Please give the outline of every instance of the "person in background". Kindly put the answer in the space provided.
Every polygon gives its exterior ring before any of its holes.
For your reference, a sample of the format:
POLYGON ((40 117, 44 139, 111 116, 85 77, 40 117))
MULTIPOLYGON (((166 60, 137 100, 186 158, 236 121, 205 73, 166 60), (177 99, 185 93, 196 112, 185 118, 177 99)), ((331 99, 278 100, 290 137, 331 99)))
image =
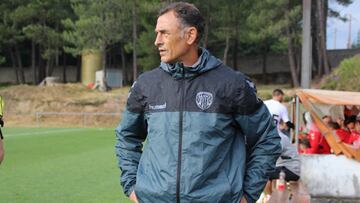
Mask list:
POLYGON ((359 133, 360 133, 360 120, 358 120, 360 119, 356 120, 355 125, 355 131, 359 133))
POLYGON ((351 116, 347 118, 344 123, 345 123, 346 128, 347 128, 350 135, 347 141, 348 144, 352 144, 354 141, 360 138, 360 133, 356 131, 356 128, 355 128, 357 120, 356 122, 356 116, 351 116))
POLYGON ((338 136, 339 140, 343 142, 348 144, 351 137, 351 133, 350 135, 349 131, 345 130, 346 129, 341 128, 339 124, 335 122, 330 122, 328 125, 328 127, 332 130, 336 132, 334 133, 338 136))
MULTIPOLYGON (((306 154, 329 154, 331 153, 331 149, 325 138, 320 131, 314 122, 311 122, 310 127, 310 129, 308 135, 308 139, 310 144, 310 148, 305 149, 304 152, 306 154)), ((326 122, 326 119, 325 121, 322 122, 326 122)))
POLYGON ((1 164, 4 158, 4 152, 3 139, 3 135, 1 129, 4 125, 3 116, 4 102, 2 96, 0 96, 0 164, 1 164))
POLYGON ((270 180, 277 179, 279 178, 279 174, 282 169, 285 172, 286 176, 285 180, 288 181, 295 181, 299 180, 300 176, 300 172, 301 164, 299 154, 297 150, 295 145, 293 145, 288 137, 280 134, 282 147, 282 152, 276 163, 276 171, 270 173, 270 180))
POLYGON ((273 118, 273 120, 278 129, 278 133, 286 136, 287 135, 281 131, 286 129, 282 129, 281 124, 282 123, 284 123, 287 128, 291 128, 294 129, 294 124, 290 121, 288 116, 288 112, 285 106, 282 104, 284 96, 284 92, 280 89, 274 89, 272 93, 272 99, 264 101, 264 103, 268 109, 273 118))
POLYGON ((326 115, 322 117, 322 121, 327 125, 331 122, 332 122, 332 120, 331 116, 327 115, 326 115))

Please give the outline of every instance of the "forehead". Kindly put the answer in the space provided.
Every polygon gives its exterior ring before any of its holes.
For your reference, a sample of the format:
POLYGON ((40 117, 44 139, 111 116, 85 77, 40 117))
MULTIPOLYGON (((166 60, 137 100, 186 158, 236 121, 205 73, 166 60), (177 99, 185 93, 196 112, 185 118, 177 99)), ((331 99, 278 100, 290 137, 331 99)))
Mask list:
POLYGON ((166 30, 172 30, 180 28, 180 24, 179 20, 175 15, 173 11, 170 11, 158 17, 155 31, 166 30))

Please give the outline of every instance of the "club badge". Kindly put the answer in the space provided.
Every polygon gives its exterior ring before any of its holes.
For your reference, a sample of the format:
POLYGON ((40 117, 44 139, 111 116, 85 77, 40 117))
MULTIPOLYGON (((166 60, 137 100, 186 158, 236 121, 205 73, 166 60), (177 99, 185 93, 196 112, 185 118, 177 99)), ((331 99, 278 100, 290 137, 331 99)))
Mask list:
POLYGON ((196 103, 199 108, 203 110, 209 109, 213 102, 213 95, 211 93, 207 92, 198 92, 196 95, 196 103))

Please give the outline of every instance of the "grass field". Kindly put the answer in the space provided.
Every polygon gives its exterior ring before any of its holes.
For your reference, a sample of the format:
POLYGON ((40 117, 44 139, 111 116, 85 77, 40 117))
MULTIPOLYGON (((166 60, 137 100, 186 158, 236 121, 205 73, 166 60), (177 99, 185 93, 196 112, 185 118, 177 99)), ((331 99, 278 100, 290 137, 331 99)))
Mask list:
POLYGON ((129 203, 122 190, 119 184, 119 171, 116 158, 114 151, 115 138, 114 129, 64 128, 2 128, 5 138, 4 143, 6 152, 4 161, 0 167, 0 203, 50 203, 54 202, 69 203, 87 203, 91 202, 108 203, 116 202, 119 203, 129 203))

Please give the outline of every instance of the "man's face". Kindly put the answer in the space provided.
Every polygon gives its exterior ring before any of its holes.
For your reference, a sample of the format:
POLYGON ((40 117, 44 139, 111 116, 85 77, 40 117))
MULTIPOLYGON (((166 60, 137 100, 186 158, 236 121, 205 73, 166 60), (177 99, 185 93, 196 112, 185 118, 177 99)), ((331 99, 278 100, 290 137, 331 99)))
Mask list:
POLYGON ((283 100, 284 95, 280 94, 276 96, 275 99, 276 100, 280 102, 280 103, 284 101, 283 100))
POLYGON ((181 62, 185 55, 187 54, 189 47, 183 34, 184 31, 181 30, 181 25, 179 21, 176 17, 173 10, 162 15, 158 18, 156 27, 155 31, 156 35, 156 39, 154 43, 158 50, 160 55, 161 61, 167 63, 171 63, 179 61, 181 62))
POLYGON ((283 102, 284 96, 285 95, 280 95, 280 102, 283 102))

